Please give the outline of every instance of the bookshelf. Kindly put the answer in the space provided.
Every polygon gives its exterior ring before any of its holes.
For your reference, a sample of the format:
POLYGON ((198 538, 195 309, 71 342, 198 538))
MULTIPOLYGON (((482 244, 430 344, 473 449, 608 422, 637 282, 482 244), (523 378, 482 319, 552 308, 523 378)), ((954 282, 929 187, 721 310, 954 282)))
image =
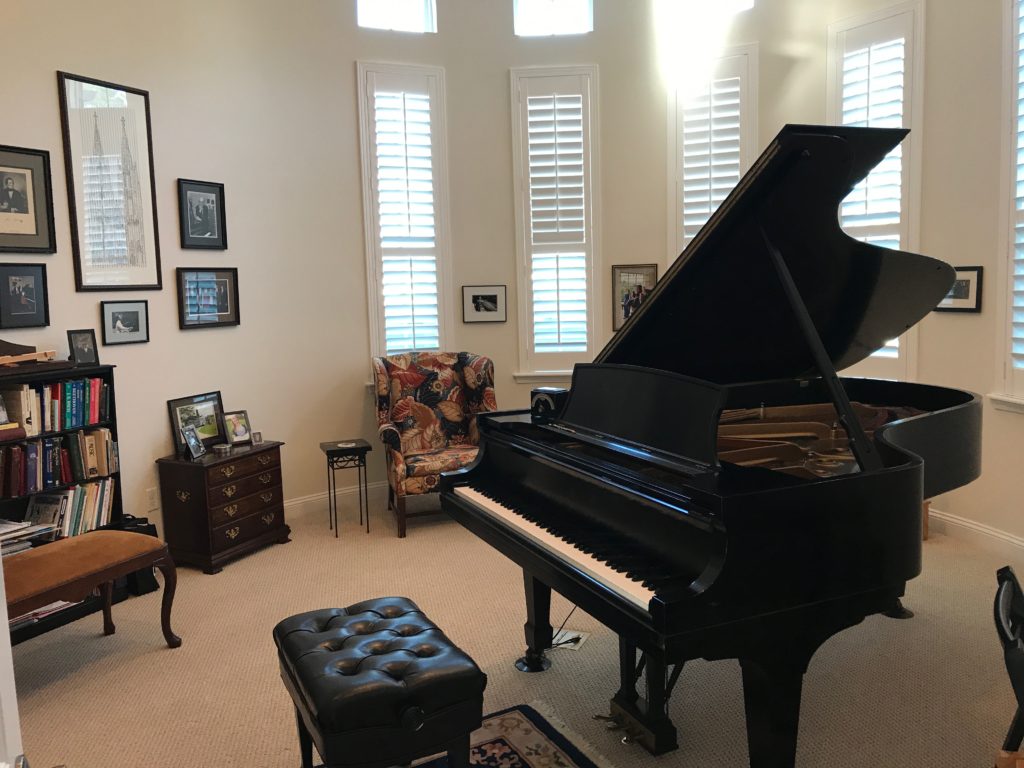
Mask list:
MULTIPOLYGON (((42 494, 67 500, 62 526, 63 535, 76 535, 103 526, 120 527, 123 513, 117 443, 116 400, 112 365, 78 366, 42 363, 0 371, 0 390, 10 419, 19 422, 23 428, 0 434, 0 518, 16 521, 23 520, 34 498, 42 494)), ((92 598, 11 630, 11 640, 14 645, 101 609, 99 597, 92 598)), ((124 582, 115 585, 114 600, 121 601, 129 592, 124 582)), ((45 546, 47 542, 36 538, 32 546, 45 546)))

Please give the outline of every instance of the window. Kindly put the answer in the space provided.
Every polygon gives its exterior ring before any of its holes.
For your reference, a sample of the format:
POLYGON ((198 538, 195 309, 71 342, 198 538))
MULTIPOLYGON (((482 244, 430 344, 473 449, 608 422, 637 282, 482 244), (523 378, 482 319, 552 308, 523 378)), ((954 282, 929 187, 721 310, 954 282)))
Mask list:
POLYGON ((735 186, 756 157, 757 147, 757 45, 752 44, 731 49, 716 61, 709 79, 695 87, 674 91, 669 97, 670 162, 675 170, 670 176, 670 263, 695 235, 735 186))
MULTIPOLYGON (((920 132, 923 35, 923 7, 914 1, 877 13, 833 24, 829 28, 829 120, 843 125, 911 128, 911 134, 860 182, 840 206, 840 223, 848 235, 876 245, 912 251, 917 247, 916 219, 920 180, 920 132)), ((898 339, 891 340, 865 361, 852 368, 849 373, 895 379, 913 378, 913 355, 916 345, 916 331, 912 330, 898 339)))
POLYGON ((357 22, 360 27, 419 33, 437 33, 435 0, 357 0, 357 22))
POLYGON ((1006 94, 1010 107, 1010 128, 1008 160, 1010 165, 1008 192, 1010 201, 1009 244, 1008 316, 1007 321, 1008 343, 1008 358, 1005 362, 1005 392, 1018 397, 1024 397, 1024 97, 1024 11, 1024 5, 1018 0, 1013 0, 1009 46, 1013 54, 1010 79, 1011 88, 1006 94))
POLYGON ((370 317, 373 354, 392 354, 405 351, 440 349, 446 340, 448 243, 443 70, 436 68, 358 63, 364 203, 364 223, 367 247, 370 317))
POLYGON ((595 94, 597 90, 597 67, 543 69, 517 69, 512 71, 513 129, 516 193, 517 251, 519 271, 520 363, 523 373, 564 371, 593 356, 593 267, 596 257, 595 233, 597 176, 594 159, 597 155, 595 94))
POLYGON ((585 34, 593 31, 593 9, 592 0, 514 0, 514 31, 517 36, 539 36, 585 34))

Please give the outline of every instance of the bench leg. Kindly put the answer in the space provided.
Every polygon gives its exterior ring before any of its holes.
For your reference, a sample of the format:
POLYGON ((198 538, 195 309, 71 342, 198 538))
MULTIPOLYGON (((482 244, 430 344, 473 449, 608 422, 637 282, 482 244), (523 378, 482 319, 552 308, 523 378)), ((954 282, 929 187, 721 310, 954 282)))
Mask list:
POLYGON ((164 591, 162 599, 161 616, 161 626, 166 641, 169 647, 176 648, 180 646, 182 642, 180 637, 176 636, 171 629, 170 617, 176 586, 176 567, 168 554, 152 564, 160 570, 164 578, 164 591))
POLYGON ((99 589, 102 601, 103 625, 104 635, 111 635, 115 633, 116 628, 112 620, 112 602, 113 582, 105 582, 99 585, 99 589))
POLYGON ((470 738, 471 734, 468 733, 451 742, 447 746, 448 768, 470 768, 470 757, 471 745, 470 738))
POLYGON ((314 768, 314 764, 312 758, 312 739, 304 723, 301 715, 297 707, 295 713, 300 746, 301 764, 301 768, 314 768))

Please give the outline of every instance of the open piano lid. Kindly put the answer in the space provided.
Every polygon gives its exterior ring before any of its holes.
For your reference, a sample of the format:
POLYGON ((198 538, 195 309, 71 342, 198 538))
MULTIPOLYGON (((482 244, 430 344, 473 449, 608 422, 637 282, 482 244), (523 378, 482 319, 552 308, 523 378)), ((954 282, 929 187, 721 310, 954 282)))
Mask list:
POLYGON ((905 137, 905 129, 786 125, 659 282, 647 300, 598 355, 594 362, 626 364, 668 370, 721 384, 821 376, 765 244, 766 237, 781 254, 836 371, 860 361, 914 325, 947 294, 956 276, 952 267, 936 259, 863 243, 843 233, 838 222, 839 205, 854 186, 905 137))

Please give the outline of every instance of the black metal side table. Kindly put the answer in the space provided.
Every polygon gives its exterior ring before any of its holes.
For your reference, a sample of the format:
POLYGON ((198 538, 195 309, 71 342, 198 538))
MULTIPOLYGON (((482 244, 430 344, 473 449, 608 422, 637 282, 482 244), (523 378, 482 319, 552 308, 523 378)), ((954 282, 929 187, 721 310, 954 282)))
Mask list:
POLYGON ((359 476, 358 486, 359 495, 360 524, 362 526, 365 506, 366 532, 369 533, 369 511, 366 464, 366 454, 373 449, 369 443, 361 439, 320 442, 320 447, 327 457, 329 511, 328 509, 329 526, 334 530, 336 539, 338 535, 338 516, 335 473, 336 469, 357 468, 359 476))

